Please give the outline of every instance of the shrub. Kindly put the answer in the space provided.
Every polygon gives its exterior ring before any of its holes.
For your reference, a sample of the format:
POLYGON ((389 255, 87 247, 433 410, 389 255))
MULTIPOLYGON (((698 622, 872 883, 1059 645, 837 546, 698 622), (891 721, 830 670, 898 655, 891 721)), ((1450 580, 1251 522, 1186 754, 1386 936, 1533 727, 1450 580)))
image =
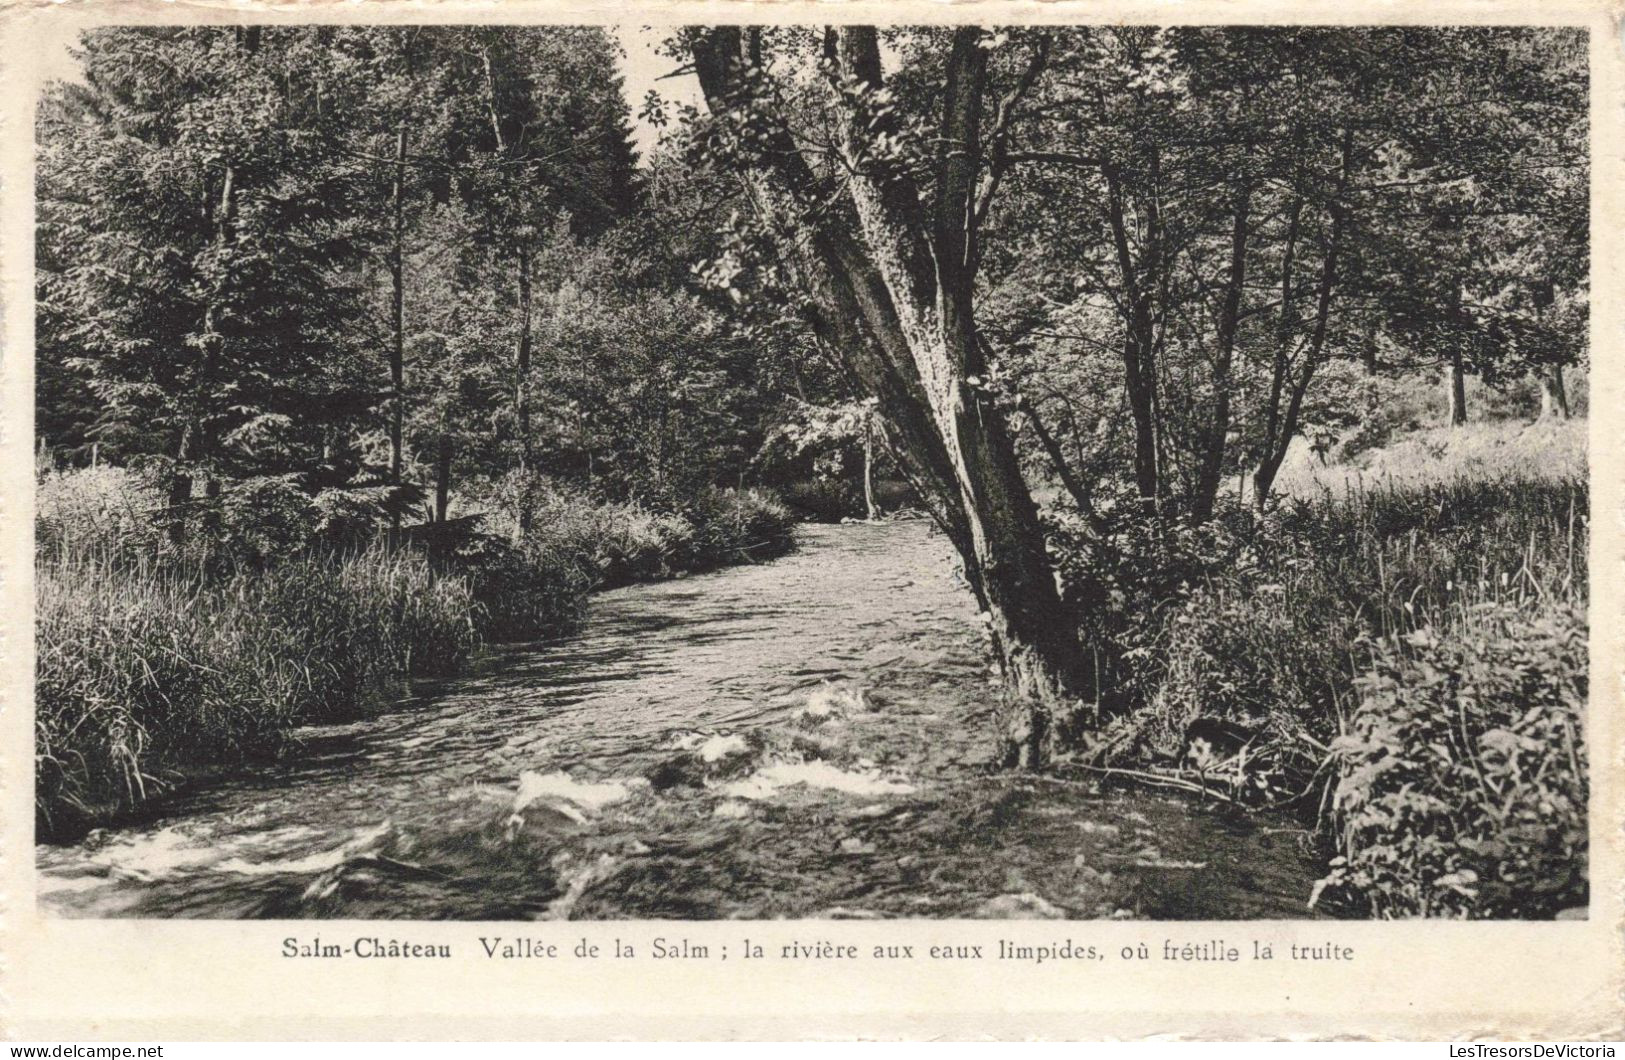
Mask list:
MULTIPOLYGON (((520 541, 519 548, 530 563, 540 566, 558 565, 585 571, 592 587, 612 587, 638 581, 655 580, 730 564, 774 557, 791 546, 794 521, 790 511, 770 493, 753 489, 707 489, 683 501, 677 511, 661 511, 637 502, 607 501, 550 486, 539 486, 531 491, 530 516, 524 532, 502 515, 494 520, 495 528, 520 541)), ((504 498, 515 492, 509 483, 499 491, 504 498)))
POLYGON ((671 577, 696 567, 695 528, 681 515, 649 512, 635 505, 606 507, 602 530, 593 553, 593 564, 601 586, 614 586, 671 577))
POLYGON ((1587 789, 1583 727, 1587 690, 1586 624, 1583 611, 1563 601, 1543 602, 1532 609, 1494 601, 1473 606, 1467 620, 1442 631, 1430 626, 1381 641, 1370 670, 1357 681, 1360 697, 1348 734, 1334 744, 1341 773, 1335 804, 1340 854, 1321 886, 1339 899, 1377 916, 1543 917, 1586 902, 1587 789))
POLYGON ((791 547, 793 519, 787 507, 770 494, 758 489, 712 489, 700 493, 686 505, 684 514, 695 529, 696 566, 705 567, 770 558, 784 553, 791 547))
POLYGON ((260 566, 286 559, 305 551, 316 537, 317 514, 308 495, 298 482, 298 475, 256 477, 235 484, 224 492, 220 499, 218 516, 212 529, 219 546, 219 561, 260 566))
POLYGON ((855 518, 864 516, 864 505, 861 484, 834 477, 815 477, 789 483, 782 488, 784 503, 809 521, 836 523, 846 518, 855 518))
POLYGON ((451 555, 450 566, 466 576, 474 603, 474 619, 482 637, 499 642, 546 636, 572 627, 581 615, 591 576, 580 555, 556 542, 533 537, 518 547, 490 535, 476 535, 461 543, 451 555))

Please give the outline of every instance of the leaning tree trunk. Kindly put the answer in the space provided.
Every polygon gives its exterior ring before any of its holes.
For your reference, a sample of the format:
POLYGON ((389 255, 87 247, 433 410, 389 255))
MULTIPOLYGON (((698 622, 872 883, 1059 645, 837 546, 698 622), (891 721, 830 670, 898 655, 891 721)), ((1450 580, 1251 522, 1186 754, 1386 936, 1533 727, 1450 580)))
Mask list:
POLYGON ((1087 518, 1093 519, 1095 515, 1091 492, 1086 484, 1079 478, 1066 459, 1058 442, 1045 426, 1035 409, 1028 407, 1026 411, 1026 419, 1062 484, 1072 498, 1080 513, 1087 518))
MULTIPOLYGON (((954 32, 936 144, 954 145, 939 151, 937 191, 930 205, 907 175, 873 172, 863 155, 877 119, 847 113, 846 172, 835 187, 808 167, 763 84, 757 31, 717 26, 692 38, 696 69, 711 112, 726 124, 752 132, 739 164, 755 190, 759 213, 805 253, 804 275, 825 326, 845 340, 836 345, 850 372, 870 390, 956 549, 978 600, 1009 691, 1004 737, 1009 764, 1038 765, 1059 715, 1072 719, 1089 684, 1073 625, 1066 619, 1034 503, 1019 470, 1013 439, 994 395, 977 383, 987 373, 973 311, 978 170, 982 156, 980 121, 987 59, 979 28, 963 27, 954 32), (842 206, 811 211, 796 208, 819 199, 842 206)), ((875 91, 882 87, 878 41, 872 26, 826 31, 826 56, 837 79, 855 79, 875 91)))

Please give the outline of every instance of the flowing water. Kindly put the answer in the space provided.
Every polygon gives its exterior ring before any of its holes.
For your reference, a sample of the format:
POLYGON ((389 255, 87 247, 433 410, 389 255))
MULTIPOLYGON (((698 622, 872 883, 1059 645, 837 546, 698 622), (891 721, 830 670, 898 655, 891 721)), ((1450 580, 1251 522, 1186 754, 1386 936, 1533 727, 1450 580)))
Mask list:
POLYGON ((1123 791, 1103 793, 1088 780, 991 773, 991 686, 982 633, 944 541, 920 521, 801 529, 798 550, 781 561, 596 595, 583 630, 561 641, 503 648, 473 676, 421 693, 371 721, 303 731, 304 748, 282 760, 173 798, 157 820, 38 850, 40 902, 60 916, 457 918, 1088 917, 1233 918, 1302 916, 1316 870, 1298 830, 1191 801, 1123 791))

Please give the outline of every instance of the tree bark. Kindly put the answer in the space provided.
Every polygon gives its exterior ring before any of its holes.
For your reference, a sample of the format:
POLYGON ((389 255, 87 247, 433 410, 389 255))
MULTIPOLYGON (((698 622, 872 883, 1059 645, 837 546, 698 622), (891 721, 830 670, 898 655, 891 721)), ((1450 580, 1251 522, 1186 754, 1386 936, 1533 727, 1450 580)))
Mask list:
MULTIPOLYGON (((838 350, 895 428, 914 471, 929 490, 979 601, 1012 699, 1004 734, 1008 762, 1036 767, 1048 747, 1058 713, 1073 717, 1079 696, 1089 686, 1073 626, 1064 614, 1033 501, 1021 476, 1012 437, 993 395, 971 381, 987 375, 974 317, 976 189, 982 154, 980 119, 988 59, 975 26, 955 29, 948 59, 940 124, 937 193, 929 204, 907 175, 874 172, 863 151, 874 122, 849 112, 844 149, 848 172, 835 189, 812 173, 760 83, 754 30, 720 26, 696 33, 693 42, 695 65, 710 111, 728 126, 751 128, 758 149, 740 163, 770 195, 793 204, 834 197, 844 208, 795 213, 790 226, 812 259, 809 273, 824 325, 840 330, 855 323, 864 341, 838 350)), ((840 72, 877 91, 881 86, 878 42, 873 26, 826 31, 826 55, 840 72)), ((782 225, 787 211, 775 211, 769 220, 782 225)))
POLYGON ((497 152, 506 154, 507 147, 498 112, 495 79, 489 46, 481 46, 480 51, 485 84, 487 110, 497 152))
POLYGON ((1571 416, 1566 391, 1562 364, 1553 362, 1541 373, 1542 395, 1541 417, 1567 419, 1571 416))
MULTIPOLYGON (((1154 336, 1152 294, 1154 274, 1141 279, 1135 268, 1129 247, 1121 185, 1109 166, 1104 170, 1108 189, 1107 211, 1128 311, 1124 321, 1125 331, 1122 356, 1125 372, 1125 391, 1134 427, 1134 460, 1136 487, 1142 504, 1154 508, 1160 491, 1160 475, 1156 434, 1154 336)), ((1157 267, 1157 227, 1154 214, 1148 225, 1153 235, 1147 253, 1148 272, 1154 273, 1157 267)))
POLYGON ((1449 369, 1446 376, 1448 423, 1452 428, 1466 424, 1468 419, 1466 405, 1464 365, 1459 345, 1453 345, 1451 353, 1449 369))
POLYGON ((1230 429, 1231 393, 1231 377, 1240 316, 1240 307, 1246 273, 1246 255, 1252 191, 1250 184, 1245 183, 1238 189, 1233 221, 1231 252, 1216 338, 1217 352, 1213 374, 1214 399, 1192 505, 1193 520, 1202 522, 1211 518, 1223 478, 1223 464, 1230 429))
MULTIPOLYGON (((406 167, 407 128, 404 120, 398 127, 396 136, 395 171, 392 186, 392 210, 391 243, 389 264, 392 287, 392 326, 390 354, 391 400, 389 431, 390 443, 389 482, 397 491, 403 483, 403 438, 405 394, 404 352, 405 336, 404 309, 404 207, 406 167)), ((392 498, 392 529, 398 530, 400 523, 399 498, 392 498)))
POLYGON ((879 514, 875 499, 873 480, 874 447, 873 440, 873 425, 870 417, 866 415, 863 420, 863 486, 867 521, 877 521, 879 514))
POLYGON ((436 462, 436 476, 434 517, 436 522, 445 522, 447 518, 454 446, 450 432, 443 432, 439 438, 436 462))
POLYGON ((1259 466, 1254 475, 1254 504, 1260 512, 1265 508, 1278 464, 1274 460, 1283 423, 1282 401, 1292 372, 1293 346, 1296 341, 1298 323, 1294 296, 1297 241, 1301 230, 1303 199, 1299 196, 1294 198, 1288 210, 1288 227, 1284 242, 1280 275, 1280 305, 1277 323, 1270 389, 1266 408, 1264 434, 1259 453, 1259 466))

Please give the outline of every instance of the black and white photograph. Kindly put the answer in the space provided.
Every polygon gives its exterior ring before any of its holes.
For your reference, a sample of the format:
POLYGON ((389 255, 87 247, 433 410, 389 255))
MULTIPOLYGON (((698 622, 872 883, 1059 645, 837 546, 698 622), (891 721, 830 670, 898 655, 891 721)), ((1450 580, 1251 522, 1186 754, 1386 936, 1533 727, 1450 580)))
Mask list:
POLYGON ((1129 921, 1585 920, 1589 888, 1591 36, 1585 25, 643 25, 623 25, 262 23, 70 26, 40 37, 33 132, 34 864, 37 909, 45 920, 1129 921))

